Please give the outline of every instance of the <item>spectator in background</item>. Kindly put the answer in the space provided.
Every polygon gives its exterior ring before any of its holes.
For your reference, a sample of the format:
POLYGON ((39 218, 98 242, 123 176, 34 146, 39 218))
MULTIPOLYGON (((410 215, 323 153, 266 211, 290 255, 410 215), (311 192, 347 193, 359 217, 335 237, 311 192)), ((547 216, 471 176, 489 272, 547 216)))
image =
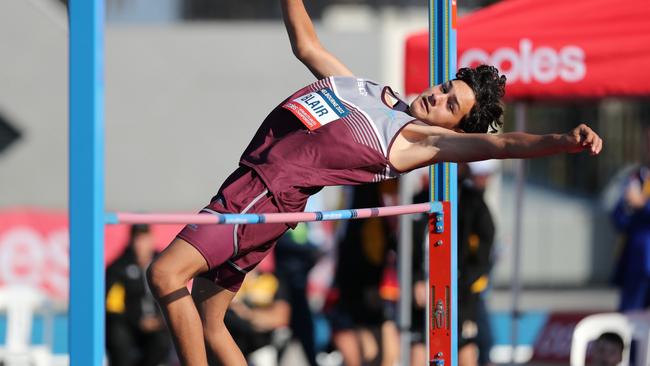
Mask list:
POLYGON ((292 337, 300 342, 309 366, 316 366, 316 351, 314 317, 309 304, 307 296, 308 275, 320 257, 320 249, 309 239, 309 224, 300 222, 294 229, 287 232, 279 239, 275 249, 276 274, 281 282, 287 285, 287 299, 291 307, 290 328, 292 333, 292 337))
POLYGON ((171 347, 171 342, 162 317, 154 299, 148 289, 145 273, 146 269, 156 254, 154 247, 154 238, 148 225, 139 224, 131 226, 129 242, 123 253, 106 269, 106 346, 109 366, 150 366, 167 365, 171 347))
MULTIPOLYGON (((625 311, 639 309, 646 309, 650 304, 650 170, 650 164, 644 164, 634 169, 625 182, 622 192, 612 214, 613 222, 618 231, 625 235, 625 244, 621 254, 615 274, 614 282, 620 287, 620 294, 619 311, 625 311)), ((645 132, 650 135, 650 128, 645 132)))
POLYGON ((315 237, 310 234, 314 228, 306 223, 299 223, 295 228, 288 231, 279 239, 274 251, 275 269, 273 273, 260 268, 247 277, 240 291, 226 313, 225 322, 239 347, 247 358, 258 349, 270 345, 275 346, 279 352, 277 359, 281 358, 283 349, 289 339, 283 337, 285 334, 298 341, 302 346, 307 363, 312 366, 317 366, 315 345, 314 318, 307 297, 307 285, 309 273, 319 258, 321 252, 313 242, 315 237), (290 333, 272 334, 278 329, 289 329, 290 333))
MULTIPOLYGON (((276 364, 279 357, 278 352, 289 338, 281 330, 288 330, 292 310, 289 301, 289 291, 286 281, 280 279, 270 271, 264 271, 258 268, 248 274, 237 294, 227 310, 225 315, 224 322, 238 347, 239 347, 249 363, 255 364, 253 353, 269 345, 273 351, 270 355, 274 360, 265 359, 264 362, 271 364, 276 364)), ((220 365, 220 361, 213 359, 210 364, 220 365)), ((192 296, 203 296, 199 293, 192 296)))
MULTIPOLYGON (((496 231, 493 218, 488 205, 485 200, 485 194, 490 178, 499 170, 499 163, 495 160, 487 160, 467 163, 469 176, 460 184, 469 186, 474 196, 469 203, 474 202, 475 207, 466 210, 463 205, 463 211, 470 211, 476 209, 474 220, 475 232, 473 238, 470 234, 470 253, 475 259, 475 269, 477 273, 469 276, 476 279, 471 286, 471 292, 476 298, 476 315, 477 329, 476 342, 478 349, 478 362, 480 366, 490 365, 490 351, 493 345, 492 331, 489 320, 489 314, 486 302, 487 291, 489 287, 489 278, 493 263, 493 248, 495 232, 496 231), (476 246, 476 240, 477 236, 480 240, 476 246)), ((461 192, 466 190, 461 187, 461 192)))
MULTIPOLYGON (((395 260, 391 253, 396 248, 396 217, 346 221, 341 223, 341 238, 338 243, 338 255, 336 273, 327 312, 332 328, 334 345, 341 352, 345 366, 376 365, 394 365, 398 357, 399 337, 391 309, 387 303, 396 300, 382 298, 382 294, 389 295, 391 291, 381 291, 382 285, 393 282, 385 277, 394 270, 389 264, 395 260)), ((395 204, 397 191, 395 180, 379 183, 349 188, 346 207, 375 207, 395 204)))
MULTIPOLYGON (((475 176, 468 164, 458 164, 458 264, 459 268, 458 287, 459 316, 458 361, 460 366, 489 365, 489 351, 491 347, 491 334, 482 293, 487 289, 489 272, 491 268, 491 254, 495 233, 495 229, 491 214, 483 198, 483 193, 487 179, 486 175, 494 171, 483 165, 474 165, 475 176), (486 337, 485 346, 480 348, 481 336, 486 337)), ((426 264, 423 259, 423 248, 416 248, 413 253, 414 285, 413 317, 412 330, 414 342, 412 346, 412 365, 421 365, 426 363, 426 351, 424 345, 426 334, 424 327, 425 309, 427 297, 425 272, 426 264)), ((426 227, 428 220, 426 215, 422 215, 414 224, 414 244, 426 245, 427 241, 422 235, 427 235, 426 227)), ((425 176, 421 191, 414 197, 414 202, 425 202, 429 199, 428 180, 425 176)))
POLYGON ((487 184, 487 180, 493 169, 491 162, 486 161, 469 164, 459 164, 459 206, 458 210, 459 270, 459 287, 460 319, 459 319, 461 338, 460 347, 464 342, 468 345, 466 353, 467 358, 463 364, 468 365, 479 363, 483 365, 489 363, 489 351, 491 347, 491 332, 488 321, 486 308, 482 294, 487 289, 489 281, 489 273, 492 267, 491 256, 495 233, 495 228, 493 219, 483 195, 487 184), (487 338, 487 344, 481 344, 487 338))
POLYGON ((589 364, 592 366, 617 366, 622 360, 622 356, 624 348, 624 342, 619 334, 611 332, 607 332, 600 335, 598 339, 594 343, 591 353, 591 361, 589 364))

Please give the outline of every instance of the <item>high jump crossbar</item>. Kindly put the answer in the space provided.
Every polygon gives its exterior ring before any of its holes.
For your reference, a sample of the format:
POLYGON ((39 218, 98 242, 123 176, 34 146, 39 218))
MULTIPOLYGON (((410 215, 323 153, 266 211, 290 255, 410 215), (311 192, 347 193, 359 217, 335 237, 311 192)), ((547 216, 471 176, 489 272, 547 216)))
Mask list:
POLYGON ((138 223, 159 224, 253 224, 276 223, 286 223, 324 221, 343 220, 402 215, 420 213, 442 213, 443 207, 440 202, 428 202, 417 204, 394 206, 310 212, 254 214, 225 214, 204 210, 199 214, 157 214, 122 212, 108 213, 106 217, 106 224, 134 224, 138 223))

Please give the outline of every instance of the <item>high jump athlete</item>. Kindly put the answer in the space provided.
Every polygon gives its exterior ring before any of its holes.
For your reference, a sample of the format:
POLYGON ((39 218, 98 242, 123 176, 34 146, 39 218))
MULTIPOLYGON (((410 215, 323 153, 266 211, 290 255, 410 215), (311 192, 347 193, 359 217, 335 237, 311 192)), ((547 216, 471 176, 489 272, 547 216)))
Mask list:
MULTIPOLYGON (((504 96, 505 80, 493 66, 460 69, 455 79, 425 90, 409 105, 387 86, 357 76, 322 46, 301 0, 282 0, 283 17, 294 54, 314 75, 317 81, 292 94, 271 111, 242 155, 239 168, 228 177, 213 200, 201 211, 205 213, 265 213, 302 211, 309 196, 325 186, 362 184, 390 179, 417 168, 440 162, 465 162, 489 159, 530 158, 562 153, 577 153, 585 150, 596 156, 602 149, 602 139, 584 123, 565 134, 536 135, 521 133, 487 134, 488 130, 498 127, 503 110, 500 99, 504 96)), ((260 225, 188 225, 148 269, 148 282, 164 314, 182 365, 207 366, 206 346, 226 366, 247 364, 223 323, 224 313, 246 274, 264 258, 277 240, 291 225, 287 224, 264 224, 260 225), (194 279, 191 297, 186 287, 190 279, 194 279)))

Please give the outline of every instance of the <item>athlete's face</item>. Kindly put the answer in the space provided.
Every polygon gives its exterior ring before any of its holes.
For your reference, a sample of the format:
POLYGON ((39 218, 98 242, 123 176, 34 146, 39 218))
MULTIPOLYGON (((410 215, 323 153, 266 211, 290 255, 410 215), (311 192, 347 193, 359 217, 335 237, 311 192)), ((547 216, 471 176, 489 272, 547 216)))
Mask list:
POLYGON ((410 114, 419 120, 431 125, 457 130, 459 123, 463 117, 467 115, 476 102, 475 96, 472 90, 465 82, 458 80, 453 80, 435 86, 425 91, 414 100, 410 106, 410 114))

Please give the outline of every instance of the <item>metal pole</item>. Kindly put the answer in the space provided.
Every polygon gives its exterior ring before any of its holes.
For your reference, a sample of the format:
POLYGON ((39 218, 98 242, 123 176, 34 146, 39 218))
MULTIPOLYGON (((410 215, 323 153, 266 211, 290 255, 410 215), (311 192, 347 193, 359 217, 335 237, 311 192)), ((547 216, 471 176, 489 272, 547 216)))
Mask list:
MULTIPOLYGON (((398 251, 398 273, 400 293, 398 304, 398 325, 400 333, 400 365, 405 365, 407 366, 411 364, 410 349, 411 345, 412 305, 413 297, 412 284, 413 228, 413 218, 409 215, 401 215, 399 218, 400 227, 398 251)), ((411 204, 413 195, 413 175, 407 174, 400 178, 399 192, 401 205, 411 204)))
POLYGON ((104 229, 104 130, 103 37, 104 5, 102 0, 70 0, 69 5, 69 199, 70 255, 69 337, 70 365, 75 366, 101 366, 104 354, 104 260, 103 251, 104 229))
MULTIPOLYGON (((526 161, 523 158, 516 161, 516 194, 515 198, 514 223, 513 264, 512 279, 511 328, 511 347, 512 351, 511 358, 511 364, 516 364, 516 351, 518 344, 518 328, 520 315, 519 302, 521 287, 521 272, 522 238, 522 226, 525 174, 526 161)), ((518 102, 515 107, 516 131, 524 131, 526 128, 526 105, 522 102, 518 102)))
MULTIPOLYGON (((434 242, 430 236, 429 245, 430 266, 428 290, 427 317, 429 363, 444 364, 457 365, 457 331, 458 327, 457 278, 457 165, 453 163, 439 163, 430 168, 431 200, 450 202, 444 215, 448 216, 449 226, 445 225, 450 241, 437 249, 446 248, 442 250, 435 250, 431 246, 434 242), (442 328, 438 327, 432 327, 432 316, 439 316, 444 312, 444 318, 448 319, 442 328), (437 279, 448 277, 450 282, 444 284, 437 279), (448 276, 439 276, 441 271, 448 271, 448 276), (431 272, 431 264, 435 265, 436 274, 431 272)), ((429 0, 429 27, 430 45, 429 49, 430 71, 430 85, 435 85, 454 78, 457 69, 456 64, 456 0, 429 0)))

